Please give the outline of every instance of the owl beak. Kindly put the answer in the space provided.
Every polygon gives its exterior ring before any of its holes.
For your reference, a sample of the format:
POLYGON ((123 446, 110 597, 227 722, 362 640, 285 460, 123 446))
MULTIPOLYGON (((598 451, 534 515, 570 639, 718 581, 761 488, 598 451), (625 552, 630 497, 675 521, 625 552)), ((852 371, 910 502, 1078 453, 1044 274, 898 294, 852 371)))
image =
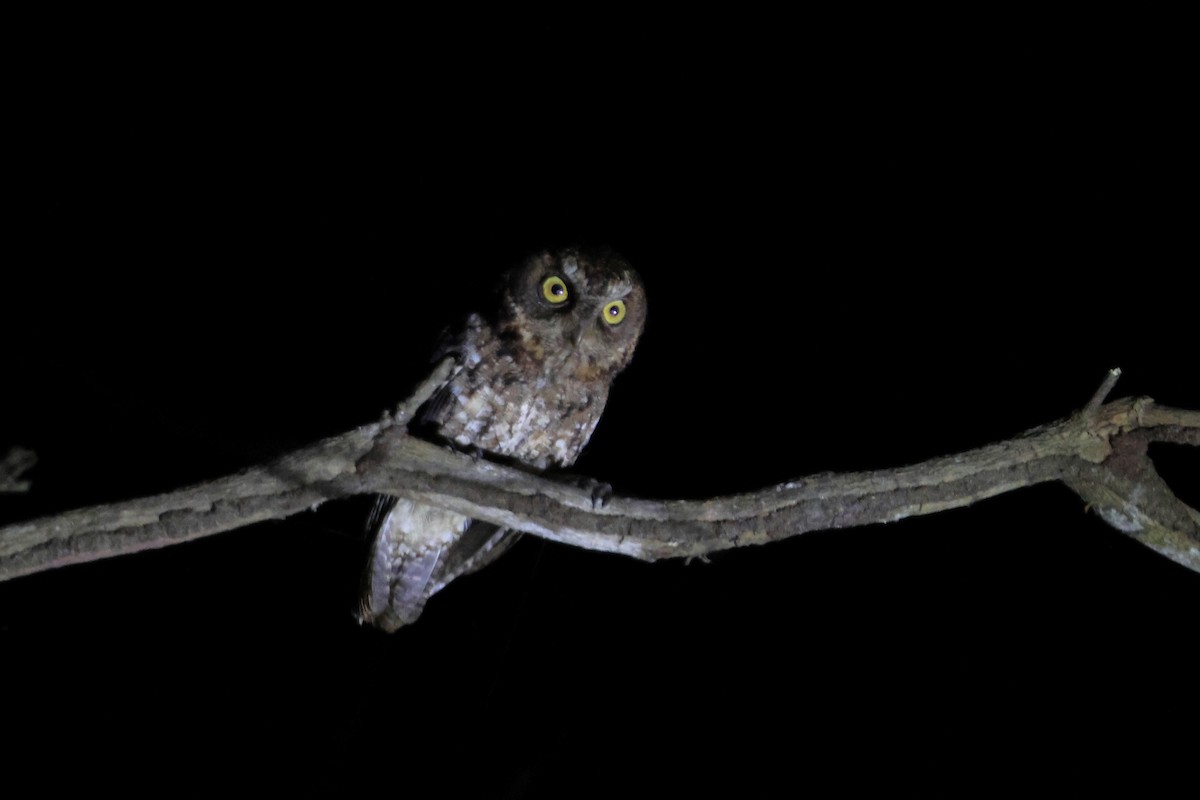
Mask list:
POLYGON ((562 335, 566 344, 578 347, 582 341, 584 330, 583 325, 565 329, 562 335))

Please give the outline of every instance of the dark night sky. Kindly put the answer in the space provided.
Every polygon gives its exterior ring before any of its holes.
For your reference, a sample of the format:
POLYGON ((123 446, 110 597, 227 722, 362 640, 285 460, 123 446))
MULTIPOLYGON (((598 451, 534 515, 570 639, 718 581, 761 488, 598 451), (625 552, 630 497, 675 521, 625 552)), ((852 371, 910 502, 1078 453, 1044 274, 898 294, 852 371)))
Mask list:
MULTIPOLYGON (((502 271, 534 247, 574 242, 611 244, 643 273, 651 306, 645 338, 579 468, 631 496, 696 497, 746 490, 814 472, 895 466, 983 444, 1065 415, 1086 401, 1110 365, 1125 370, 1116 394, 1150 394, 1163 403, 1200 408, 1195 347, 1196 300, 1180 270, 1195 271, 1195 166, 1167 103, 1115 79, 883 73, 864 81, 672 85, 627 98, 505 97, 497 86, 443 95, 412 83, 393 92, 277 76, 209 91, 202 79, 115 94, 93 85, 24 122, 16 253, 6 272, 29 282, 0 293, 7 336, 0 439, 39 451, 33 494, 0 499, 0 522, 158 491, 221 474, 375 418, 421 379, 438 332, 472 307, 502 271)), ((443 762, 457 761, 453 782, 481 795, 562 796, 569 786, 718 786, 787 780, 805 764, 869 761, 898 779, 923 780, 944 760, 1013 782, 1070 740, 1103 760, 1130 736, 1195 711, 1193 640, 1200 579, 1105 526, 1064 488, 1045 485, 937 516, 797 539, 696 564, 648 564, 526 540, 501 562, 439 594, 416 626, 391 636, 358 627, 350 616, 363 556, 360 503, 329 504, 318 512, 177 547, 0 584, 0 666, 12 686, 2 717, 33 755, 48 738, 103 759, 129 746, 188 771, 245 761, 297 775, 367 765, 400 781, 439 782, 443 762)), ((1184 497, 1200 503, 1195 454, 1162 451, 1164 472, 1184 497)))

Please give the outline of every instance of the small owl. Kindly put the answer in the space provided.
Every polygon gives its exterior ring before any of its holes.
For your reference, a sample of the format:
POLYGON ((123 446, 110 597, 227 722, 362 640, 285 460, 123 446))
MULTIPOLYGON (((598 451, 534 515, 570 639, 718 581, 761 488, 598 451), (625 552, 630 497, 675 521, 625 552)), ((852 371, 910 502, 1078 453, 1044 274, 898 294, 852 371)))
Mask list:
MULTIPOLYGON (((628 364, 643 328, 646 311, 645 294, 637 273, 614 253, 569 249, 542 253, 505 276, 498 308, 489 316, 471 314, 464 331, 452 340, 444 352, 455 360, 450 376, 415 416, 413 428, 464 447, 507 457, 537 470, 573 464, 588 441, 603 412, 613 378, 628 364)), ((361 600, 361 619, 390 632, 417 619, 429 597, 457 576, 480 568, 501 554, 519 535, 511 531, 407 499, 385 498, 370 521, 375 536, 361 600)))

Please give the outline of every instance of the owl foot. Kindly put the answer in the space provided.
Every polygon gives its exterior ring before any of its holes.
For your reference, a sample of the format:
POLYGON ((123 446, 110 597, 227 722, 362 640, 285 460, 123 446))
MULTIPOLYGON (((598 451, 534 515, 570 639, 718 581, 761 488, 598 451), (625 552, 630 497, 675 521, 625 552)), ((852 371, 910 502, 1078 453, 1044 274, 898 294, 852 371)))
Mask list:
POLYGON ((609 483, 598 481, 593 478, 585 476, 580 476, 575 478, 576 485, 590 494, 591 503, 593 510, 604 507, 613 494, 613 487, 609 483))
POLYGON ((508 463, 508 460, 494 456, 476 445, 470 444, 460 444, 456 442, 447 440, 442 440, 443 446, 449 451, 469 456, 476 463, 486 458, 491 461, 499 463, 508 463))

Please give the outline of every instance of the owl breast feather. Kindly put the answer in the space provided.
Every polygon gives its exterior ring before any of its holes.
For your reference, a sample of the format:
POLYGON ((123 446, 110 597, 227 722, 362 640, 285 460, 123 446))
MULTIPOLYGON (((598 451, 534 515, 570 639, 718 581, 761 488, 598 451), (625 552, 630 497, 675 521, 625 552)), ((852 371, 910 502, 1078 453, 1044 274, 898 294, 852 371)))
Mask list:
POLYGON ((608 392, 608 381, 580 381, 576 376, 576 360, 568 356, 555 359, 536 358, 517 343, 502 343, 485 329, 474 327, 469 332, 460 355, 460 364, 445 387, 448 394, 434 421, 438 434, 459 444, 505 456, 538 468, 572 465, 590 438, 603 411, 608 392))

